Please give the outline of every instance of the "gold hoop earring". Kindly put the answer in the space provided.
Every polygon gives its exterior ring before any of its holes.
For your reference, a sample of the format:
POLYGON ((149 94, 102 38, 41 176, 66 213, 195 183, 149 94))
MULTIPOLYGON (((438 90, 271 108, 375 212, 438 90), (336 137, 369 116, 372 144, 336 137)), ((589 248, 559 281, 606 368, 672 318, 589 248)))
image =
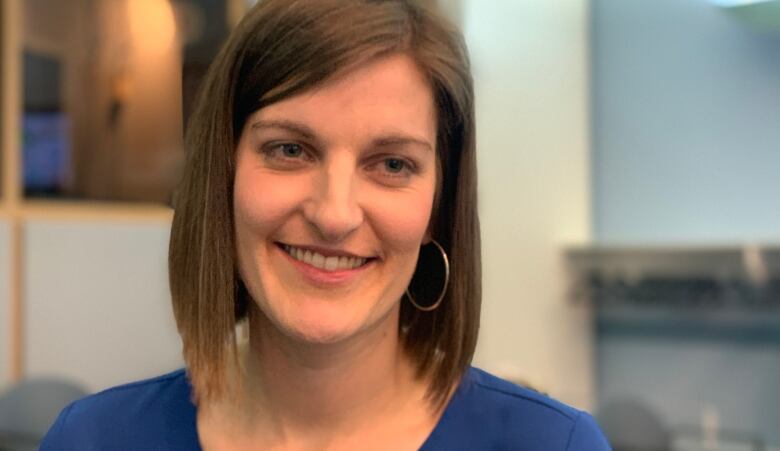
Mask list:
POLYGON ((431 241, 439 250, 442 256, 445 271, 444 284, 443 288, 436 302, 429 306, 423 306, 419 305, 409 291, 409 288, 406 289, 406 294, 411 304, 420 311, 427 312, 432 311, 439 307, 445 296, 448 287, 449 277, 449 262, 447 254, 439 243, 431 238, 431 241))

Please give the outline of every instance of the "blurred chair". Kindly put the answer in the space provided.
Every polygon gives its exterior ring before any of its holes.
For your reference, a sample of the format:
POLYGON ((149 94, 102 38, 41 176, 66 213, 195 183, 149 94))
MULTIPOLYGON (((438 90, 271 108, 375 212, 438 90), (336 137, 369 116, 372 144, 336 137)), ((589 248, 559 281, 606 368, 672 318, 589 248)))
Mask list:
POLYGON ((62 379, 41 377, 26 379, 14 385, 0 395, 0 451, 19 451, 36 450, 39 443, 62 409, 71 402, 88 394, 82 387, 62 379))
POLYGON ((658 414, 644 402, 638 399, 628 397, 615 399, 608 402, 599 411, 598 420, 614 451, 672 451, 672 435, 670 430, 663 422, 658 414))

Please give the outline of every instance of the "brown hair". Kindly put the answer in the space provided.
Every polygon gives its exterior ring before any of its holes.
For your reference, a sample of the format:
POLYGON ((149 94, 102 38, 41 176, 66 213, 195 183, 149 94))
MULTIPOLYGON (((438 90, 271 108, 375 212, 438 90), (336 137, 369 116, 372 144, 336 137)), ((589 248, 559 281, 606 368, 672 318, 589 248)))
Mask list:
MULTIPOLYGON (((238 276, 233 220, 234 151, 245 121, 252 112, 313 87, 368 60, 399 52, 409 55, 426 76, 433 91, 437 112, 437 150, 441 175, 431 222, 431 234, 449 254, 451 263, 450 283, 441 306, 432 312, 422 312, 402 301, 399 327, 404 348, 415 363, 419 374, 430 378, 429 394, 436 403, 445 401, 451 387, 460 379, 473 357, 479 324, 481 286, 479 226, 477 214, 475 140, 472 79, 466 49, 459 31, 415 0, 261 0, 238 25, 210 68, 199 93, 185 138, 187 157, 184 177, 176 197, 169 252, 169 274, 174 312, 183 342, 183 351, 197 399, 220 397, 226 389, 227 365, 237 358, 235 327, 246 316, 249 297, 238 276)), ((435 284, 423 275, 428 264, 421 254, 414 286, 435 284)), ((419 303, 428 299, 415 294, 419 303)), ((436 285, 432 301, 442 285, 436 285)))

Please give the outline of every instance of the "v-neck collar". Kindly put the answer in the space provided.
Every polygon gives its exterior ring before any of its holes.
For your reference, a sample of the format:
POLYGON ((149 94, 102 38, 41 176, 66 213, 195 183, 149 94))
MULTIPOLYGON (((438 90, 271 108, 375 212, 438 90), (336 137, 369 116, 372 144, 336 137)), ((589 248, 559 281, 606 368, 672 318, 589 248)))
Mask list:
MULTIPOLYGON (((171 404, 165 409, 166 429, 171 432, 166 436, 167 448, 173 450, 202 450, 197 431, 197 408, 193 401, 193 392, 191 384, 185 370, 181 370, 181 383, 176 384, 170 400, 171 404)), ((440 447, 440 443, 445 439, 444 434, 453 420, 453 413, 463 401, 471 387, 474 369, 469 367, 464 375, 455 392, 448 402, 441 416, 432 431, 418 450, 423 451, 433 451, 440 447)))

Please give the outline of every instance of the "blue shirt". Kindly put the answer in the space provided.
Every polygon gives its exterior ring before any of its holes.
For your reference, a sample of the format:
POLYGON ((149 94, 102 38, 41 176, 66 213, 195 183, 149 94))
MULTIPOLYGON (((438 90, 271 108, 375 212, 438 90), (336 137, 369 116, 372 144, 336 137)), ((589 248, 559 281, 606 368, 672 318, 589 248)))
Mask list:
MULTIPOLYGON (((445 409, 440 420, 420 449, 424 451, 447 450, 606 451, 611 448, 591 416, 536 392, 515 385, 475 368, 470 368, 445 409)), ((69 450, 200 450, 196 426, 196 408, 191 401, 191 387, 183 369, 156 378, 115 387, 72 403, 64 409, 42 442, 40 451, 69 450)))

